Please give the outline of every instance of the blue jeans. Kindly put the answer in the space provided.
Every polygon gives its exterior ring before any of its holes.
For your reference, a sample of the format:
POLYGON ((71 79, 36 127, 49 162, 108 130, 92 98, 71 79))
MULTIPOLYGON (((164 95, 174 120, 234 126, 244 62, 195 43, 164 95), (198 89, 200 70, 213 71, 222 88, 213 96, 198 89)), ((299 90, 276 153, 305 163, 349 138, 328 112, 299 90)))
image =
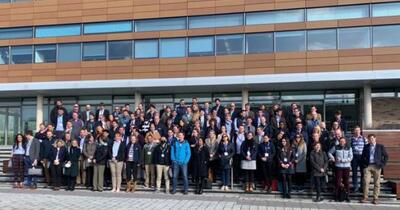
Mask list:
POLYGON ((227 186, 229 185, 229 181, 230 169, 223 169, 222 172, 222 180, 223 186, 227 186))
MULTIPOLYGON (((25 174, 28 174, 28 169, 33 167, 32 166, 33 161, 29 158, 31 157, 26 157, 24 158, 25 174)), ((26 178, 26 180, 25 185, 28 186, 36 185, 36 176, 31 176, 27 175, 26 178)))
POLYGON ((363 179, 364 175, 363 171, 361 155, 356 155, 358 154, 354 155, 353 154, 353 158, 351 163, 352 171, 352 180, 353 188, 356 189, 362 188, 363 184, 363 179), (360 182, 359 184, 358 178, 358 168, 361 174, 360 179, 361 184, 360 182))
POLYGON ((188 183, 187 168, 187 164, 183 164, 173 163, 173 192, 176 192, 176 190, 178 179, 179 174, 180 170, 182 172, 184 187, 184 192, 187 192, 188 190, 188 183))

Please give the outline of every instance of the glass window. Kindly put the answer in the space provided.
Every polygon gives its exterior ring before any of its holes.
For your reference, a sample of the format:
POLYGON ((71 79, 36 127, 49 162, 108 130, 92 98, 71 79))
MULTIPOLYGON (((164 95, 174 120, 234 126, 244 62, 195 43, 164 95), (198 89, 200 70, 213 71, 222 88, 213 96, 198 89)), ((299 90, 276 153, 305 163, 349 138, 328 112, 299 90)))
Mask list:
POLYGON ((111 60, 120 60, 131 59, 132 55, 132 41, 111 41, 113 42, 108 42, 108 59, 111 60))
POLYGON ((56 62, 56 45, 39 45, 35 46, 35 63, 49 63, 56 62))
POLYGON ((323 50, 336 49, 337 47, 337 30, 335 29, 328 29, 324 30, 311 30, 307 31, 307 49, 310 50, 323 50))
POLYGON ((372 4, 372 17, 376 17, 393 16, 399 16, 400 14, 400 2, 395 2, 397 3, 388 3, 376 4, 372 4))
POLYGON ((239 26, 243 25, 243 14, 228 14, 226 15, 221 15, 201 16, 189 17, 189 27, 190 29, 197 28, 201 28, 220 27, 224 27, 239 26))
POLYGON ((219 55, 241 54, 243 53, 243 35, 225 35, 221 36, 217 36, 216 39, 216 54, 219 55))
POLYGON ((276 32, 275 35, 275 48, 276 52, 281 52, 300 51, 304 51, 305 49, 305 32, 303 31, 291 31, 289 32, 276 32))
POLYGON ((83 58, 82 60, 86 61, 105 60, 106 58, 106 46, 105 42, 92 42, 90 43, 83 43, 83 58))
POLYGON ((340 28, 339 31, 339 49, 344 49, 363 48, 370 48, 370 32, 369 27, 360 27, 358 28, 340 28))
POLYGON ((400 25, 392 25, 390 26, 374 26, 373 29, 373 47, 383 47, 396 46, 400 46, 400 40, 398 36, 394 36, 394 34, 400 34, 400 25))
POLYGON ((357 5, 353 6, 348 6, 332 7, 316 8, 308 9, 307 12, 307 21, 315 21, 330 20, 345 19, 364 18, 368 18, 369 16, 369 5, 357 5))
POLYGON ((173 38, 171 39, 161 39, 160 53, 160 57, 164 58, 179 57, 185 57, 186 55, 186 38, 173 38))
POLYGON ((32 38, 33 36, 33 31, 32 27, 28 27, 26 28, 18 28, 4 29, 0 29, 0 39, 11 39, 28 38, 32 38))
POLYGON ((41 38, 46 37, 52 37, 69 36, 73 36, 80 35, 81 33, 81 26, 80 24, 76 24, 74 25, 64 25, 58 26, 60 25, 54 26, 40 26, 35 28, 35 37, 41 38))
POLYGON ((148 31, 152 31, 173 30, 181 30, 186 29, 186 17, 178 18, 158 19, 143 20, 139 20, 135 21, 135 31, 139 32, 148 31))
POLYGON ((157 58, 158 56, 158 40, 136 40, 134 41, 135 51, 135 58, 157 58))
POLYGON ((273 52, 273 33, 258 33, 254 34, 247 34, 246 37, 246 52, 247 54, 266 53, 273 52))
POLYGON ((133 22, 131 21, 124 21, 120 22, 114 22, 96 23, 92 23, 84 24, 84 34, 89 34, 108 33, 112 33, 131 32, 132 30, 132 26, 133 22))
POLYGON ((10 3, 12 1, 10 0, 0 0, 0 3, 10 3))
POLYGON ((73 43, 71 44, 58 44, 58 62, 79 62, 81 59, 81 44, 79 43, 73 43))
POLYGON ((189 56, 193 57, 196 56, 212 56, 215 54, 214 47, 214 43, 215 37, 213 36, 210 36, 206 37, 193 37, 189 38, 189 56))
POLYGON ((275 11, 265 12, 261 12, 247 13, 246 16, 246 25, 268 24, 286 23, 295 22, 304 22, 304 9, 299 9, 295 10, 275 11))
POLYGON ((27 64, 32 63, 32 46, 14 46, 12 47, 11 48, 11 63, 14 64, 27 64))
POLYGON ((9 47, 0 47, 0 64, 9 64, 9 47))

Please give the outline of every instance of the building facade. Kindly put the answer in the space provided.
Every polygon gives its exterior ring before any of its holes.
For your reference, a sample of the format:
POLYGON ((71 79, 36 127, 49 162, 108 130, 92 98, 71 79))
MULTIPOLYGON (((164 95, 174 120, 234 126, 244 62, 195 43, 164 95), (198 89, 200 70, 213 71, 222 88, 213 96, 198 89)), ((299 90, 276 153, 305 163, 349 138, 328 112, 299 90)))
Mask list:
POLYGON ((103 101, 109 109, 127 103, 137 107, 138 103, 175 106, 182 98, 189 102, 192 97, 198 97, 200 102, 210 101, 219 97, 224 104, 235 102, 239 107, 249 102, 254 108, 261 104, 271 105, 277 103, 287 106, 294 102, 298 103, 305 114, 312 105, 316 105, 324 120, 329 122, 337 109, 341 110, 351 126, 361 125, 365 128, 399 129, 400 119, 398 108, 400 104, 400 1, 384 0, 70 0, 41 0, 31 1, 7 0, 0 3, 0 145, 10 145, 16 133, 37 128, 39 123, 48 121, 48 114, 56 98, 61 98, 69 110, 74 103, 96 105, 103 101))

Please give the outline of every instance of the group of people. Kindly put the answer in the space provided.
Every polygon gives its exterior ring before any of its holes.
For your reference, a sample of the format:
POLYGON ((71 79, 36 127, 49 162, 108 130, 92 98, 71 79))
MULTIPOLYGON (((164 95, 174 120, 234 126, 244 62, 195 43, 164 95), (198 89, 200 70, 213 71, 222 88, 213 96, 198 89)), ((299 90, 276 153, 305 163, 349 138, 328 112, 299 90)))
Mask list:
POLYGON ((373 203, 377 204, 380 188, 380 174, 388 159, 384 146, 376 143, 376 135, 370 134, 366 139, 357 125, 353 132, 349 132, 346 121, 338 109, 328 129, 316 107, 312 106, 309 113, 303 114, 297 104, 293 103, 287 110, 276 104, 268 108, 262 104, 255 113, 249 103, 241 109, 236 108, 234 102, 224 107, 219 99, 215 99, 214 106, 207 102, 200 106, 197 99, 193 97, 191 105, 186 105, 184 99, 174 108, 165 105, 160 111, 151 103, 145 111, 142 104, 131 112, 129 104, 109 111, 102 102, 95 111, 89 104, 81 111, 78 104, 74 105, 71 111, 66 110, 61 100, 56 100, 50 115, 50 123, 40 125, 39 131, 34 134, 30 131, 16 136, 12 151, 12 162, 16 188, 29 187, 35 189, 37 175, 31 171, 36 168, 42 169, 46 186, 52 186, 54 190, 59 190, 61 186, 66 186, 66 190, 74 190, 76 184, 81 184, 94 191, 103 191, 105 185, 111 184, 113 193, 121 191, 121 183, 126 182, 126 192, 135 191, 138 181, 143 180, 144 187, 160 191, 163 182, 165 186, 165 192, 176 193, 179 178, 183 180, 183 193, 187 195, 190 181, 195 185, 195 194, 202 194, 204 188, 209 187, 220 177, 222 190, 229 190, 232 186, 231 182, 242 183, 246 192, 253 192, 258 181, 266 193, 270 193, 277 181, 284 198, 291 198, 291 191, 303 191, 308 180, 316 192, 315 202, 322 201, 321 191, 327 186, 328 171, 334 171, 335 200, 339 200, 344 193, 344 200, 349 201, 350 186, 349 182, 351 169, 353 192, 363 191, 363 202, 367 202, 371 174, 374 179, 374 196, 373 203), (358 173, 361 173, 361 184, 358 179, 358 173), (172 190, 169 182, 172 177, 172 190))

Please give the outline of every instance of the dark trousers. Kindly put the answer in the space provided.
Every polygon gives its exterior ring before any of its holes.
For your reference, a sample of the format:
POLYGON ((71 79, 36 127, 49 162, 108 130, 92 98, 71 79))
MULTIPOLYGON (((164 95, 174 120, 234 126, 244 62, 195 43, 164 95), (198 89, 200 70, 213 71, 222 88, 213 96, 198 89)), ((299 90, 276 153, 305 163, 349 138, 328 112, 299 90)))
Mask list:
POLYGON ((292 174, 283 173, 282 176, 282 187, 284 196, 286 195, 290 195, 290 194, 292 187, 292 174))
POLYGON ((61 164, 57 165, 51 164, 51 168, 52 180, 53 187, 59 188, 61 186, 62 178, 62 166, 61 164))
POLYGON ((127 182, 131 180, 136 181, 137 179, 137 172, 138 166, 137 168, 138 163, 133 161, 127 161, 126 164, 126 180, 127 182))
POLYGON ((316 189, 317 197, 318 198, 320 197, 321 191, 322 186, 321 186, 324 181, 325 177, 323 176, 313 176, 313 180, 315 189, 316 189))
POLYGON ((294 180, 297 187, 302 188, 304 188, 304 185, 306 181, 306 174, 304 173, 296 173, 295 176, 295 180, 294 180))
POLYGON ((342 185, 344 186, 344 190, 348 193, 349 191, 349 177, 350 169, 348 168, 336 168, 335 179, 336 177, 335 195, 338 200, 339 196, 341 184, 342 185))
POLYGON ((351 163, 352 171, 352 180, 353 188, 356 189, 362 188, 363 184, 364 171, 362 167, 362 164, 361 155, 353 155, 353 158, 351 163), (358 172, 359 170, 361 174, 360 179, 360 184, 358 181, 358 172))
POLYGON ((85 170, 86 170, 86 185, 89 187, 93 187, 93 178, 94 166, 87 166, 85 170))
POLYGON ((240 181, 240 177, 242 177, 242 171, 240 165, 241 160, 240 159, 240 154, 235 154, 233 157, 233 177, 232 177, 235 183, 238 183, 240 181))
POLYGON ((272 163, 273 162, 262 162, 261 167, 262 165, 263 180, 266 188, 267 187, 271 187, 273 178, 272 163))
POLYGON ((24 169, 25 171, 24 164, 24 155, 13 155, 12 158, 12 165, 14 176, 14 181, 17 182, 23 182, 24 180, 24 169))
POLYGON ((245 181, 249 183, 253 183, 254 181, 254 174, 255 170, 244 170, 245 174, 245 181))
POLYGON ((67 189, 74 190, 75 188, 76 180, 76 176, 68 176, 66 177, 67 179, 67 189))

